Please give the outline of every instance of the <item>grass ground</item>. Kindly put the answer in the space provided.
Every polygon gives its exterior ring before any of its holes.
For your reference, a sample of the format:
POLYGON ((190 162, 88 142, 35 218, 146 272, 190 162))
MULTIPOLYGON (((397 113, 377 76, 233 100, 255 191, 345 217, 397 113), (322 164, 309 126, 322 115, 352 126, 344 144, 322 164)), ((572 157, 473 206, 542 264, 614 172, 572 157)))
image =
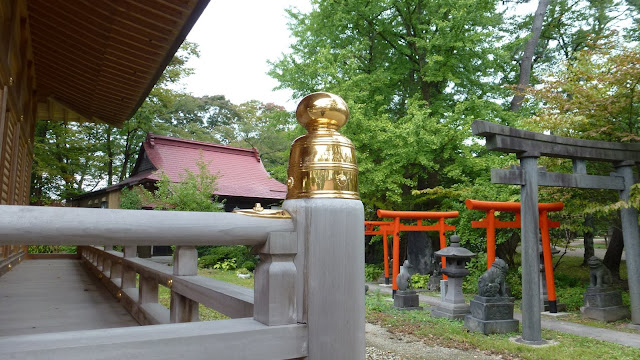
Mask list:
MULTIPOLYGON (((520 335, 516 333, 486 336, 482 334, 469 332, 465 329, 462 322, 432 318, 428 311, 397 311, 389 300, 390 296, 371 292, 366 298, 366 318, 368 322, 380 325, 400 337, 404 334, 416 336, 424 343, 431 346, 439 346, 464 350, 476 350, 489 354, 498 355, 506 359, 563 359, 593 358, 614 359, 640 359, 640 349, 633 348, 592 339, 543 329, 542 335, 544 339, 553 340, 556 344, 535 348, 515 343, 508 339, 520 335)), ((581 266, 582 259, 564 257, 555 271, 558 299, 560 303, 569 303, 572 314, 562 319, 587 325, 633 332, 625 327, 628 321, 622 321, 608 324, 582 319, 579 314, 579 307, 582 303, 582 294, 588 283, 588 269, 581 266)), ((253 279, 242 279, 237 277, 234 271, 227 271, 208 269, 200 269, 199 274, 253 289, 253 279)), ((200 305, 200 320, 214 320, 228 318, 223 315, 200 305)), ((170 292, 168 288, 160 287, 160 303, 169 308, 170 292)), ((622 278, 626 279, 626 267, 623 261, 621 269, 622 278)), ((439 297, 439 292, 425 292, 426 295, 439 297)), ((628 304, 628 291, 624 297, 628 304)), ((465 294, 472 298, 473 294, 465 294)))
POLYGON ((614 359, 640 359, 640 349, 633 348, 596 340, 547 330, 543 330, 542 335, 544 339, 553 340, 555 344, 544 347, 530 347, 512 342, 509 338, 519 336, 516 333, 486 336, 480 333, 468 332, 464 327, 462 321, 453 321, 441 318, 437 319, 430 316, 428 311, 401 311, 394 309, 390 301, 386 300, 390 296, 374 293, 367 296, 366 301, 366 318, 368 322, 380 325, 400 337, 404 334, 415 336, 428 345, 433 346, 439 346, 464 350, 477 350, 490 354, 499 355, 506 359, 568 359, 591 358, 614 359))

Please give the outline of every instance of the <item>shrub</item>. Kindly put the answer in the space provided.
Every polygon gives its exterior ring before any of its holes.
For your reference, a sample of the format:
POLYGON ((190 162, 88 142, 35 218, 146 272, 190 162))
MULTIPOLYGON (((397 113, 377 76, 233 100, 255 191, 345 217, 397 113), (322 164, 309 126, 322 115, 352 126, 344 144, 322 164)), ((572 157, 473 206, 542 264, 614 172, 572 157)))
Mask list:
POLYGON ((242 263, 242 267, 250 272, 254 271, 256 266, 256 263, 251 261, 244 261, 246 262, 242 263))
POLYGON ((466 267, 470 273, 464 278, 463 285, 463 291, 466 293, 478 294, 478 280, 481 275, 487 270, 487 260, 486 253, 479 253, 467 263, 466 267))
POLYGON ((556 288, 556 293, 558 302, 566 305, 568 311, 577 311, 580 307, 584 305, 584 297, 585 288, 581 286, 577 286, 579 287, 556 288))
POLYGON ((517 269, 509 269, 506 278, 506 283, 512 297, 514 297, 517 299, 522 299, 522 268, 520 265, 517 269))
MULTIPOLYGON (((237 246, 212 246, 207 249, 202 249, 205 254, 199 258, 199 266, 203 268, 212 268, 217 264, 231 259, 235 259, 237 263, 248 269, 246 262, 252 262, 255 269, 255 262, 256 264, 255 256, 251 252, 249 247, 241 245, 237 246)), ((200 249, 198 249, 200 254, 200 249)))
POLYGON ((373 282, 378 280, 380 277, 383 271, 383 265, 379 264, 365 264, 365 280, 369 282, 373 282))
POLYGON ((217 263, 212 267, 215 269, 219 269, 225 271, 233 270, 236 269, 236 259, 234 258, 232 259, 228 259, 217 263))
POLYGON ((243 267, 239 269, 236 272, 236 274, 241 274, 245 275, 250 274, 249 270, 243 267))
POLYGON ((411 287, 414 289, 426 289, 430 278, 429 274, 424 275, 420 274, 415 274, 411 276, 411 287))
POLYGON ((77 246, 55 245, 38 245, 36 246, 28 246, 28 253, 38 253, 45 254, 58 253, 77 254, 77 246))

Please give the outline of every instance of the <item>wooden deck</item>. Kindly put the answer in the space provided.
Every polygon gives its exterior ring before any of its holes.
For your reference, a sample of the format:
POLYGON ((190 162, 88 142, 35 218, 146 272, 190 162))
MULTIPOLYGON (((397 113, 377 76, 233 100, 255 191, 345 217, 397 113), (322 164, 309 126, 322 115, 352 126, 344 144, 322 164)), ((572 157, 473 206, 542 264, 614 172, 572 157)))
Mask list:
POLYGON ((135 326, 139 325, 106 289, 84 269, 80 260, 62 259, 44 259, 40 260, 27 260, 16 266, 13 270, 0 277, 0 336, 6 336, 68 331, 135 326))

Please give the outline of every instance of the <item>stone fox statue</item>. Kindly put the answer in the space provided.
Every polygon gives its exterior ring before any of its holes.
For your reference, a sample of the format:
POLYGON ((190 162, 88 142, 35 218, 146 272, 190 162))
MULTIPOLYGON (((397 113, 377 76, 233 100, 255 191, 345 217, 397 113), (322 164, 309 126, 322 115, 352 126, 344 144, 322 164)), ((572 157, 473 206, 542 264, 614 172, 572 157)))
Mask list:
POLYGON ((492 265, 478 280, 479 296, 486 297, 501 297, 508 296, 505 283, 505 279, 508 267, 504 260, 496 258, 492 265))
POLYGON ((590 269, 590 287, 604 287, 612 284, 612 276, 608 268, 602 263, 600 259, 595 256, 593 256, 588 259, 588 265, 590 269))

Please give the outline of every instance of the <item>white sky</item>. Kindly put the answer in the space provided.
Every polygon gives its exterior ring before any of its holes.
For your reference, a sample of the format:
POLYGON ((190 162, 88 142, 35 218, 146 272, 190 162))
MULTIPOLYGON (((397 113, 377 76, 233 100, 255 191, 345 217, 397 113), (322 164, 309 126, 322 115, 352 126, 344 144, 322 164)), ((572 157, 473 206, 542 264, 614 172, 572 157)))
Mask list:
POLYGON ((194 26, 187 39, 199 44, 201 56, 188 64, 195 69, 195 74, 185 80, 186 90, 197 96, 222 94, 236 104, 255 99, 266 103, 271 102, 285 106, 290 110, 294 110, 298 100, 291 100, 291 92, 287 90, 272 90, 278 85, 277 81, 266 74, 269 69, 268 60, 276 60, 283 52, 287 52, 292 41, 287 28, 288 21, 285 9, 294 6, 307 12, 311 8, 308 0, 212 0, 194 26))

